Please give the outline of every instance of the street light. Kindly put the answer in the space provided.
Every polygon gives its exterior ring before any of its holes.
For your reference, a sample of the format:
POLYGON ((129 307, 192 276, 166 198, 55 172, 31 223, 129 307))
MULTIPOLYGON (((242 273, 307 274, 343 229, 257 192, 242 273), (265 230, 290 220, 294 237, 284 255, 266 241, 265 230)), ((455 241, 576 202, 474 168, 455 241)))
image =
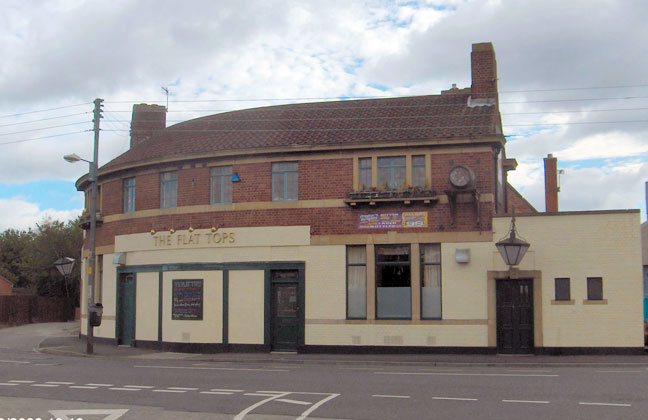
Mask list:
POLYGON ((73 258, 67 257, 62 257, 55 262, 54 265, 60 273, 64 276, 68 276, 71 274, 75 261, 73 258))
POLYGON ((510 230, 508 239, 503 239, 496 243, 496 246, 504 261, 509 266, 514 266, 519 265, 525 254, 530 246, 530 244, 516 237, 515 216, 513 211, 510 230))
POLYGON ((94 278, 96 258, 95 254, 96 250, 96 224, 97 202, 97 183, 98 161, 98 149, 101 113, 101 109, 103 100, 98 98, 94 100, 94 147, 93 160, 89 161, 81 158, 75 154, 64 155, 64 159, 68 162, 73 163, 80 161, 89 162, 89 175, 88 179, 91 183, 90 218, 90 236, 88 266, 88 298, 87 321, 87 353, 92 355, 94 342, 93 331, 93 327, 90 321, 90 310, 96 306, 93 304, 94 298, 94 278))

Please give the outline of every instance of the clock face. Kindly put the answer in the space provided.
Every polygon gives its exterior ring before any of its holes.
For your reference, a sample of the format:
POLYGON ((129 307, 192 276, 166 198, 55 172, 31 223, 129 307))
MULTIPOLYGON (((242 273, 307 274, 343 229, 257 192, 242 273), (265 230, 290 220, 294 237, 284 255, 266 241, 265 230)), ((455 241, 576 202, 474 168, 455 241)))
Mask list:
POLYGON ((473 180, 473 176, 470 170, 463 166, 456 166, 450 171, 449 178, 451 184, 457 188, 464 188, 471 184, 473 180))

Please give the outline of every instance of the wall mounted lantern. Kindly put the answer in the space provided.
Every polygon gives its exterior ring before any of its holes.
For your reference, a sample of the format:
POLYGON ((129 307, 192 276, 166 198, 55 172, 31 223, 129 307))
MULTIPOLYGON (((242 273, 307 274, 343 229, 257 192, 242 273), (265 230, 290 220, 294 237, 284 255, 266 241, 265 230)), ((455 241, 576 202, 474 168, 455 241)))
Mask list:
POLYGON ((509 234, 507 238, 501 240, 495 244, 505 263, 509 266, 514 266, 519 265, 530 246, 530 244, 521 239, 516 237, 515 216, 513 212, 509 234))

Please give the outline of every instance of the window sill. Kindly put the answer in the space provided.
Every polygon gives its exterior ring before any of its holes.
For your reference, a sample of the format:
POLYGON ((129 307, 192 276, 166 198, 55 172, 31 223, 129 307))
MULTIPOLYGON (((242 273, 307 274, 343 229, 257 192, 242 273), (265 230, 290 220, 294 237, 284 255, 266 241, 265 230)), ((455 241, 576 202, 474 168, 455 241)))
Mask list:
POLYGON ((365 198, 345 199, 344 202, 350 207, 356 207, 359 205, 366 204, 370 206, 376 206, 380 204, 393 203, 402 203, 405 205, 409 205, 413 203, 423 204, 430 205, 439 201, 439 197, 435 195, 436 196, 420 197, 399 197, 377 198, 365 198))
POLYGON ((607 299, 595 300, 588 300, 587 299, 583 300, 583 302, 584 305, 606 305, 608 304, 608 300, 607 299))
POLYGON ((551 305, 573 305, 575 304, 575 300, 571 299, 573 300, 551 300, 551 305))

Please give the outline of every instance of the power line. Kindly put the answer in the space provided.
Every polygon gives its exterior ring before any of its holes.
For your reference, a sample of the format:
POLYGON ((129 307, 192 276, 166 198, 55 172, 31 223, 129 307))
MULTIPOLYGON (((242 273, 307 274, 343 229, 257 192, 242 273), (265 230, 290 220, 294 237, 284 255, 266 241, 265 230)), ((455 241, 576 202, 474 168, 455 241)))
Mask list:
POLYGON ((529 90, 522 90, 500 91, 499 94, 520 93, 546 92, 562 91, 585 90, 611 89, 632 88, 637 88, 648 87, 648 84, 642 84, 638 85, 630 85, 608 86, 586 87, 560 88, 541 89, 529 90))
POLYGON ((56 126, 52 126, 21 131, 8 133, 1 133, 0 136, 4 136, 8 135, 19 134, 36 131, 58 128, 71 126, 83 124, 87 124, 89 122, 87 121, 83 121, 81 122, 73 123, 60 125, 56 126))
POLYGON ((71 105, 52 108, 39 110, 31 111, 20 113, 9 115, 0 116, 0 119, 5 118, 15 117, 25 115, 37 113, 50 111, 70 108, 92 104, 92 102, 86 102, 86 103, 71 105))
MULTIPOLYGON (((455 129, 486 128, 492 127, 494 125, 466 125, 462 126, 434 126, 412 127, 378 127, 356 128, 343 128, 335 127, 331 128, 289 129, 170 129, 167 133, 208 133, 231 132, 239 133, 242 132, 301 132, 305 131, 312 132, 345 131, 368 131, 401 130, 432 130, 455 129)), ((556 123, 524 124, 503 124, 504 127, 514 127, 518 126, 523 127, 572 125, 595 124, 632 123, 648 123, 648 120, 631 120, 627 121, 603 121, 556 123)), ((129 131, 127 130, 101 130, 104 131, 129 131)))
POLYGON ((73 135, 83 133, 90 132, 93 130, 83 130, 81 131, 52 135, 20 140, 6 142, 0 143, 0 146, 5 145, 20 143, 44 139, 69 135, 73 135))
POLYGON ((0 125, 0 128, 5 127, 18 125, 22 125, 32 123, 51 120, 55 119, 72 117, 75 116, 90 114, 92 112, 84 112, 80 113, 66 115, 53 117, 34 120, 27 121, 8 124, 2 125, 0 125))
MULTIPOLYGON (((459 117, 472 118, 472 116, 464 114, 444 114, 438 115, 423 114, 419 115, 393 116, 386 117, 384 116, 368 117, 348 117, 326 118, 290 118, 268 119, 248 119, 244 118, 236 119, 226 119, 214 121, 219 123, 240 122, 276 122, 299 121, 323 121, 340 120, 344 121, 361 120, 377 120, 423 118, 429 118, 440 117, 444 118, 453 117, 459 117)), ((629 111, 648 110, 648 108, 622 108, 618 109, 610 109, 578 110, 548 111, 524 112, 499 113, 503 116, 516 115, 532 115, 572 113, 602 112, 629 111)), ((106 121, 118 123, 130 123, 132 120, 120 120, 110 119, 106 121)), ((167 118, 166 122, 175 122, 179 123, 193 121, 191 120, 168 120, 167 118)), ((147 120, 143 119, 138 122, 159 122, 159 120, 147 120)))

